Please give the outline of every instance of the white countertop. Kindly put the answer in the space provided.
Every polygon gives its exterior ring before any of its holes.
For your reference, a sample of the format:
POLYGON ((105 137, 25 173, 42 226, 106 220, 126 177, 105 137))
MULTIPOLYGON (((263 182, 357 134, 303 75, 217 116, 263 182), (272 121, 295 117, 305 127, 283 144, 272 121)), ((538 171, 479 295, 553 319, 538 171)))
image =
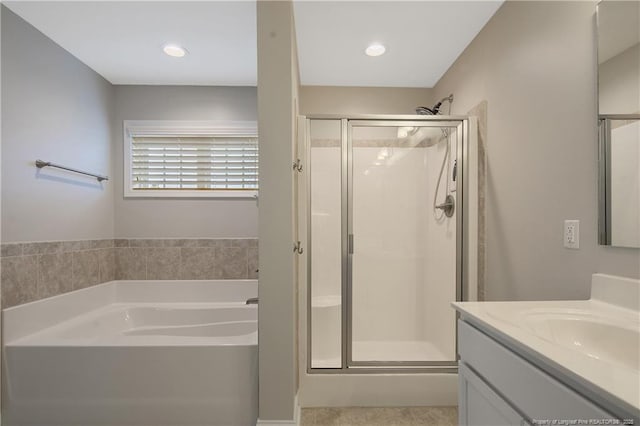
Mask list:
MULTIPOLYGON (((640 313, 636 308, 639 301, 627 298, 623 307, 609 302, 617 303, 615 298, 605 301, 591 298, 591 300, 571 301, 470 302, 456 302, 451 304, 461 315, 462 320, 472 323, 535 364, 582 393, 600 403, 620 408, 636 415, 640 415, 640 363, 638 359, 640 320, 640 313), (556 331, 553 327, 537 321, 542 318, 562 318, 570 331, 563 330, 563 345, 554 340, 556 331), (609 337, 606 332, 609 325, 621 329, 624 347, 612 347, 607 341, 609 337), (590 334, 589 326, 603 324, 603 328, 587 336, 593 342, 602 342, 602 344, 583 345, 581 334, 590 334), (575 339, 571 338, 573 326, 578 326, 575 339)), ((627 286, 632 290, 628 297, 637 298, 640 280, 627 280, 622 287, 627 286), (629 281, 636 282, 629 287, 629 281)), ((619 301, 620 286, 610 293, 594 288, 591 295, 614 294, 619 301)))

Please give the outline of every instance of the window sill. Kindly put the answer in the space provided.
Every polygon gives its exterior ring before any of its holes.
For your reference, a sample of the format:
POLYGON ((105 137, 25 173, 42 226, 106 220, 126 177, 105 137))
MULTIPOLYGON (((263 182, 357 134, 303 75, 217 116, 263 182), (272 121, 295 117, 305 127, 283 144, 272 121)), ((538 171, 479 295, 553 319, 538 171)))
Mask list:
POLYGON ((166 198, 197 198, 220 199, 253 199, 258 197, 258 191, 245 191, 223 190, 216 191, 204 190, 133 190, 129 189, 125 191, 124 198, 155 198, 159 199, 166 198))

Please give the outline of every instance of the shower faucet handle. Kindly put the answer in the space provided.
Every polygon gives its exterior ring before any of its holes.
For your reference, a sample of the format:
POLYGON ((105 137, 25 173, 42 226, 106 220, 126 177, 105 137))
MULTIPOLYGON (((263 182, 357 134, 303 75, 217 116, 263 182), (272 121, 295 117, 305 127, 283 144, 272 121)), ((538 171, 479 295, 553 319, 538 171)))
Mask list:
POLYGON ((446 216, 447 217, 452 217, 454 212, 455 204, 455 203, 454 199, 452 195, 447 195, 444 203, 435 206, 435 208, 442 210, 446 216))

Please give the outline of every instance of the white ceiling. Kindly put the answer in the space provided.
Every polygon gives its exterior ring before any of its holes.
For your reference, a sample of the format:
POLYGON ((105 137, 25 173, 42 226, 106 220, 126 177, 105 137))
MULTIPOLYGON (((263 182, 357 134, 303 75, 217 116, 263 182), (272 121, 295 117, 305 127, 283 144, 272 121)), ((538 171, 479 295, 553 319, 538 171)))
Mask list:
POLYGON ((433 87, 498 9, 503 1, 337 1, 333 2, 299 1, 295 3, 295 15, 301 82, 305 85, 371 86, 392 87, 433 87), (386 53, 378 57, 367 57, 363 51, 372 42, 380 42, 387 47, 386 53))
MULTIPOLYGON (((207 85, 256 85, 257 76, 256 17, 256 1, 229 1, 6 1, 2 3, 114 84, 207 85), (179 59, 168 57, 162 51, 162 46, 169 42, 181 44, 190 52, 186 57, 179 59)), ((295 14, 301 82, 306 85, 405 87, 432 87, 502 4, 502 0, 486 1, 307 1, 295 0, 295 14), (364 54, 365 47, 374 40, 387 46, 387 54, 372 59, 364 54)))
POLYGON ((97 2, 75 1, 4 1, 5 5, 94 70, 114 84, 187 85, 257 85, 256 8, 255 1, 223 1, 191 2, 187 1, 97 2), (162 46, 169 42, 181 44, 190 53, 183 58, 172 58, 163 53, 162 46))

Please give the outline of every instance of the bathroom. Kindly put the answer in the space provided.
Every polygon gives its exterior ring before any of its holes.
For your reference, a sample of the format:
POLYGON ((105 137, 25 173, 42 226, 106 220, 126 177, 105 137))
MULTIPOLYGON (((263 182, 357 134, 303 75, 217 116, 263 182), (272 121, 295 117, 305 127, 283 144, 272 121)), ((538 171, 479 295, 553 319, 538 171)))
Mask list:
MULTIPOLYGON (((621 50, 603 60, 605 28, 638 28, 638 2, 621 2, 627 8, 607 21, 605 2, 482 1, 478 2, 2 2, 1 284, 3 315, 2 419, 6 424, 55 425, 379 425, 520 424, 556 420, 639 420, 637 327, 640 268, 637 186, 629 185, 622 211, 611 199, 610 135, 638 124, 638 77, 614 94, 626 102, 621 109, 609 108, 618 79, 607 74, 621 50), (620 316, 627 325, 605 328, 618 364, 582 364, 620 380, 567 374, 549 343, 524 338, 539 354, 532 360, 524 348, 507 345, 515 337, 465 303, 546 301, 576 314, 591 297, 612 305, 600 316, 620 316), (188 147, 216 151, 210 167, 240 161, 240 168, 221 166, 223 178, 204 188, 171 173, 135 170, 137 151, 142 162, 177 139, 188 147), (529 367, 553 380, 558 394, 535 387, 533 376, 517 376, 516 385, 537 391, 533 397, 504 389, 490 367, 529 367), (569 410, 545 411, 518 398, 550 406, 549 395, 570 395, 569 410), (370 57, 364 51, 374 41, 387 47, 383 55, 370 57), (472 388, 484 395, 492 410, 472 399, 472 388), (496 353, 485 369, 476 355, 496 353), (444 215, 448 196, 453 197, 452 217, 444 215)), ((637 55, 631 43, 624 52, 637 55)))

